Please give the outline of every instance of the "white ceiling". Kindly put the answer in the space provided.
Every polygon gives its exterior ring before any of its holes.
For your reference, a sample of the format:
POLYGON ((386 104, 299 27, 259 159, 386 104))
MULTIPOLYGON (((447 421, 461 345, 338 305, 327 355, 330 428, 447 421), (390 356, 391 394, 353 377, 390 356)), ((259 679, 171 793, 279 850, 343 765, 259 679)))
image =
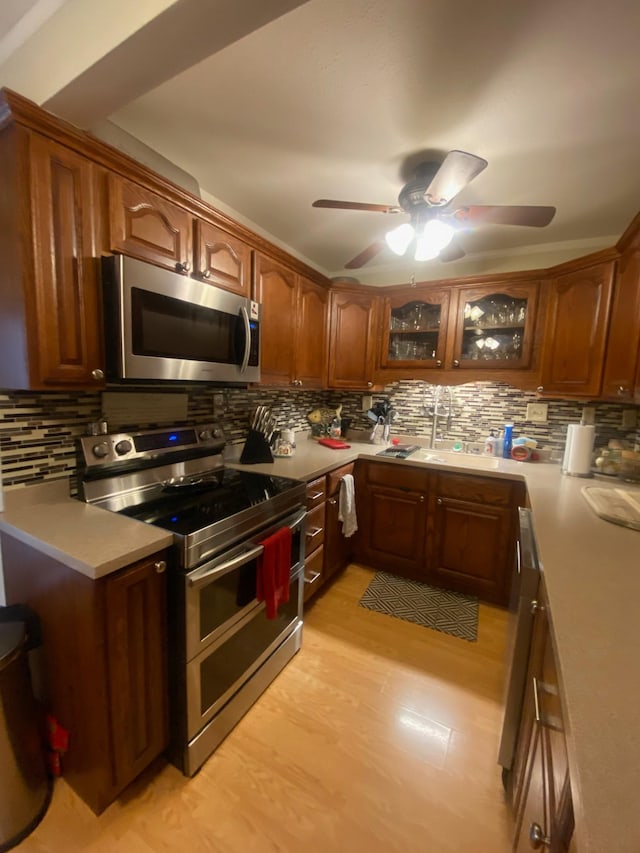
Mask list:
MULTIPOLYGON (((468 256, 462 264, 404 262, 385 251, 355 275, 372 283, 443 277, 467 271, 542 266, 613 242, 640 208, 640 52, 640 4, 635 0, 496 0, 393 0, 309 0, 232 42, 215 48, 217 52, 140 95, 124 102, 107 117, 195 177, 203 191, 329 275, 347 275, 343 264, 400 221, 374 213, 313 209, 310 204, 317 197, 394 204, 409 167, 424 150, 443 156, 449 149, 464 149, 487 159, 490 166, 456 198, 457 204, 555 204, 556 218, 546 229, 493 226, 460 235, 468 256)), ((173 10, 196 8, 196 0, 181 0, 173 10)))

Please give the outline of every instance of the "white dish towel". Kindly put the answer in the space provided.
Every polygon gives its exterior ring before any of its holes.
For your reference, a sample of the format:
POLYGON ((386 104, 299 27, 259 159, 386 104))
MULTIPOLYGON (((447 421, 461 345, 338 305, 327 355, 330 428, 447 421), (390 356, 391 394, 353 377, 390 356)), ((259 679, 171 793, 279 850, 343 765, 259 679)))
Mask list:
POLYGON ((345 474, 341 481, 339 497, 339 507, 338 518, 343 524, 342 532, 345 537, 351 537, 358 529, 355 502, 355 488, 353 475, 345 474))

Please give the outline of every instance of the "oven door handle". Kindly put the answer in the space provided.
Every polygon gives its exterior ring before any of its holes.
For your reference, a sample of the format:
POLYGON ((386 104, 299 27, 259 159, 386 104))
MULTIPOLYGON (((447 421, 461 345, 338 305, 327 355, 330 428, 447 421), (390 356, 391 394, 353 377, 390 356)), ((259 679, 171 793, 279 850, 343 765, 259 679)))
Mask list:
POLYGON ((249 562, 260 555, 264 550, 264 546, 258 545, 210 569, 203 568, 200 572, 194 572, 188 579, 189 587, 193 589, 197 589, 209 583, 213 577, 225 574, 242 565, 249 562))
POLYGON ((243 304, 240 309, 240 311, 244 325, 245 333, 245 349, 241 365, 240 366, 240 373, 242 374, 246 371, 250 357, 251 347, 251 331, 248 313, 246 308, 243 304))
POLYGON ((306 509, 302 509, 298 514, 288 525, 292 531, 296 529, 306 517, 307 513, 306 509))

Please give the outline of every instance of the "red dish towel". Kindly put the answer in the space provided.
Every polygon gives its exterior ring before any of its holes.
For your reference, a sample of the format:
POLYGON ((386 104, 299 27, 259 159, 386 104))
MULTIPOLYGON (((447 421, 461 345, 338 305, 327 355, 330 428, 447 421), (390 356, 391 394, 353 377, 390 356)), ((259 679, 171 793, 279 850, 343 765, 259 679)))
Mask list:
POLYGON ((276 618, 279 604, 289 602, 292 533, 290 527, 286 526, 281 528, 260 543, 264 549, 257 561, 256 594, 257 601, 264 601, 266 605, 266 616, 270 619, 276 618))

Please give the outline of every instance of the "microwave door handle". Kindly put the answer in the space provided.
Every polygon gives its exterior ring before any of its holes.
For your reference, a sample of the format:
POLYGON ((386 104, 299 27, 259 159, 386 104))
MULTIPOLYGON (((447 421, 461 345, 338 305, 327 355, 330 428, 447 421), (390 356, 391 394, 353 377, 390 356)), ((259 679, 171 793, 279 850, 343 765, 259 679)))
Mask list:
POLYGON ((212 581, 215 577, 223 575, 249 562, 260 555, 264 550, 264 546, 258 545, 223 563, 218 565, 214 568, 193 573, 188 579, 190 589, 198 589, 212 581))
POLYGON ((251 345, 251 332, 248 312, 245 306, 241 306, 240 311, 243 320, 245 331, 245 349, 241 365, 240 366, 240 373, 242 374, 246 371, 250 357, 251 345))

